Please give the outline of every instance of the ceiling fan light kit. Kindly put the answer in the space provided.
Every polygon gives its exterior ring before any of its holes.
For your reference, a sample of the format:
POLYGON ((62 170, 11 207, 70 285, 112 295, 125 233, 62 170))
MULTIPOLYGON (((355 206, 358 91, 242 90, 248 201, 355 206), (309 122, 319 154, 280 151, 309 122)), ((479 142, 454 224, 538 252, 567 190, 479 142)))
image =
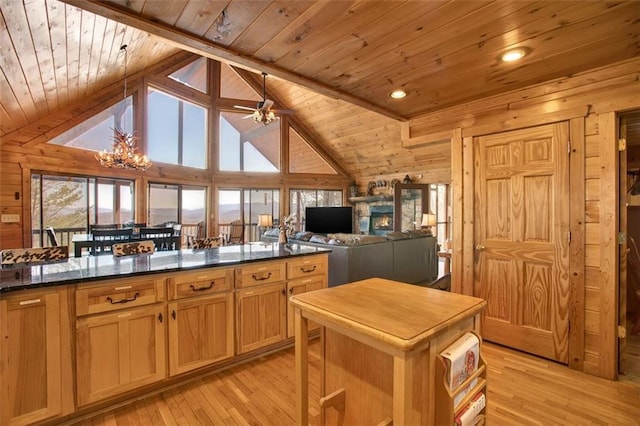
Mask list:
POLYGON ((296 111, 288 110, 283 110, 271 109, 275 101, 266 98, 266 79, 267 73, 263 72, 262 74, 263 80, 263 92, 262 101, 258 102, 255 109, 249 108, 244 106, 236 105, 233 107, 240 109, 253 111, 253 113, 244 117, 245 118, 252 118, 254 122, 264 125, 267 125, 280 118, 275 114, 292 114, 296 111))

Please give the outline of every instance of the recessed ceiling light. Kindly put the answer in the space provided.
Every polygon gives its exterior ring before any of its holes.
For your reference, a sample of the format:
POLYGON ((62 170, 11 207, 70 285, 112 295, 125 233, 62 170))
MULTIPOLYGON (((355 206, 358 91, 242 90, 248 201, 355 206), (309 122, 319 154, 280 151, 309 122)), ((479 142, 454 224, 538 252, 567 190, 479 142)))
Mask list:
POLYGON ((396 99, 400 99, 406 97, 407 93, 403 90, 395 90, 389 94, 390 97, 396 99))
POLYGON ((511 49, 507 51, 500 55, 500 59, 504 62, 511 62, 516 61, 522 58, 527 55, 528 51, 526 48, 514 48, 516 49, 511 49))

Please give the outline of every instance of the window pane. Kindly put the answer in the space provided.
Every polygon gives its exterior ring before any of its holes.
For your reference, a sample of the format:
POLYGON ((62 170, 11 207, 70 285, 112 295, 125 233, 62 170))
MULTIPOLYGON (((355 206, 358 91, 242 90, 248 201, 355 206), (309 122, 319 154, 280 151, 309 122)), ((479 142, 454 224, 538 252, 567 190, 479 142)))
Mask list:
POLYGON ((186 102, 184 104, 183 116, 182 137, 183 142, 182 153, 182 165, 202 169, 206 168, 206 148, 207 144, 206 131, 206 109, 186 102))
POLYGON ((189 225, 194 225, 206 219, 206 188, 183 188, 182 192, 181 215, 181 220, 183 227, 189 225))
POLYGON ((262 214, 269 214, 272 218, 275 226, 279 223, 278 219, 279 209, 279 190, 275 189, 244 189, 244 195, 245 205, 244 212, 245 224, 249 234, 245 236, 245 240, 250 241, 259 241, 260 237, 259 233, 265 230, 258 230, 258 216, 262 214))
POLYGON ((148 101, 147 105, 148 113, 148 138, 149 144, 148 151, 148 155, 151 160, 172 164, 178 164, 178 138, 179 102, 177 99, 152 89, 149 89, 148 101))
POLYGON ((207 59, 203 57, 185 66, 169 75, 170 78, 185 85, 193 88, 203 93, 207 93, 207 59))
POLYGON ((149 202, 148 225, 158 225, 170 221, 178 222, 178 186, 174 185, 153 184, 149 184, 149 202))
POLYGON ((66 146, 96 151, 107 150, 111 150, 113 143, 113 129, 125 130, 129 133, 133 133, 133 117, 132 96, 130 96, 115 105, 95 115, 67 131, 49 141, 49 143, 66 146))
POLYGON ((225 171, 279 172, 280 143, 280 122, 276 121, 267 126, 256 123, 252 120, 247 118, 247 114, 242 113, 222 112, 220 116, 220 124, 219 133, 220 137, 219 162, 219 169, 225 171))
POLYGON ((120 202, 119 218, 116 223, 123 224, 130 221, 134 221, 134 213, 133 186, 133 182, 128 184, 118 183, 120 202))
POLYGON ((196 105, 174 97, 154 89, 150 88, 148 92, 148 136, 149 144, 148 155, 151 160, 171 164, 176 164, 200 168, 206 168, 206 152, 207 139, 206 135, 207 121, 206 109, 196 105))
POLYGON ((342 206, 342 190, 298 190, 292 189, 290 192, 290 213, 295 213, 295 217, 292 223, 297 231, 304 231, 305 217, 305 211, 306 207, 338 207, 342 206))
POLYGON ((228 234, 230 229, 230 224, 232 221, 242 219, 241 202, 241 190, 237 189, 226 189, 218 191, 218 223, 219 227, 218 234, 228 234))
POLYGON ((98 183, 98 201, 97 205, 98 215, 98 219, 97 223, 104 224, 115 224, 116 222, 114 216, 114 185, 112 184, 98 183))

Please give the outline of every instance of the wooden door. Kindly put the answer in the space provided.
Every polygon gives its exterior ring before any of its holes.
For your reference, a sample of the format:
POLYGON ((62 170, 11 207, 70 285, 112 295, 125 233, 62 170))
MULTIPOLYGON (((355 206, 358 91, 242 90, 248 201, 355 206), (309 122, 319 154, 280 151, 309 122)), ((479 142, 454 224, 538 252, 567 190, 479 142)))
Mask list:
POLYGON ((0 425, 26 425, 62 414, 61 397, 63 393, 61 381, 61 333, 60 306, 60 296, 55 292, 41 294, 32 292, 18 297, 11 297, 0 301, 0 331, 2 338, 0 344, 0 425))
POLYGON ((76 344, 78 405, 82 406, 148 384, 158 381, 166 377, 165 358, 165 345, 164 306, 160 305, 118 311, 111 313, 78 318, 76 322, 76 344))
POLYGON ((233 293, 227 292, 211 296, 197 297, 168 304, 169 326, 169 365, 170 375, 180 374, 212 363, 233 356, 233 293))
POLYGON ((252 287, 246 289, 238 290, 236 294, 236 312, 237 318, 236 322, 238 346, 238 355, 255 349, 284 340, 286 333, 286 297, 285 284, 282 282, 268 285, 252 287))
POLYGON ((485 339, 564 363, 568 363, 569 265, 569 208, 568 123, 560 123, 480 137, 475 140, 475 236, 476 258, 474 277, 474 294, 485 299, 488 304, 484 315, 482 333, 485 339))

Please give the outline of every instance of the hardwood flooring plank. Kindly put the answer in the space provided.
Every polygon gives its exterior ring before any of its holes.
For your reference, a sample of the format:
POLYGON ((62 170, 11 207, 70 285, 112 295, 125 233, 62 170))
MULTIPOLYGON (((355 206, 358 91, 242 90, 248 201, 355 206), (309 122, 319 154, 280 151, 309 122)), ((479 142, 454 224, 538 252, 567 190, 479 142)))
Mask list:
MULTIPOLYGON (((640 418, 640 380, 632 380, 633 375, 616 382, 588 375, 554 362, 485 342, 483 352, 488 364, 488 397, 487 420, 489 424, 502 426, 539 425, 637 425, 640 418)), ((209 374, 193 381, 134 402, 76 424, 100 426, 152 425, 295 425, 295 391, 294 350, 290 348, 214 374, 209 374)), ((309 425, 316 426, 320 424, 320 367, 319 340, 313 340, 309 346, 309 425)), ((638 343, 631 342, 629 352, 638 351, 638 343)), ((628 368, 635 368, 631 361, 628 368)))

